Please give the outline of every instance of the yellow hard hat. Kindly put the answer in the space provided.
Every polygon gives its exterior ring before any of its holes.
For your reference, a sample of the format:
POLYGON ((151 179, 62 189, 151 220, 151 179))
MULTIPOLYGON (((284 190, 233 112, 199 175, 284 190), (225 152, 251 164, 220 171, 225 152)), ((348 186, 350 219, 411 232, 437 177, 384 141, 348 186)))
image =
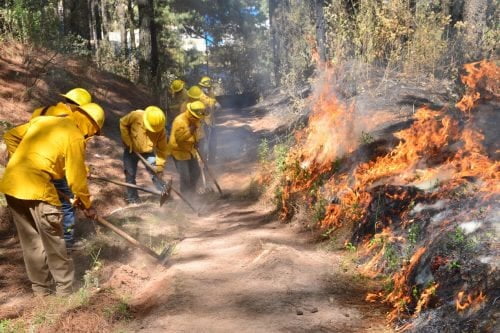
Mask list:
POLYGON ((188 110, 195 118, 200 119, 205 117, 205 110, 206 108, 204 104, 200 101, 194 101, 196 102, 189 103, 187 104, 187 108, 188 110))
POLYGON ((211 78, 207 76, 203 76, 200 80, 199 85, 206 88, 210 88, 212 86, 212 82, 211 78))
POLYGON ((201 98, 203 92, 202 91, 199 86, 193 86, 188 90, 187 94, 190 98, 195 99, 197 99, 196 100, 201 98))
POLYGON ((91 118, 96 126, 98 136, 102 128, 104 124, 105 119, 105 115, 104 111, 101 106, 95 103, 87 103, 89 104, 82 105, 77 108, 81 110, 91 118))
POLYGON ((185 82, 179 79, 178 79, 176 80, 175 80, 171 83, 170 88, 174 93, 176 93, 180 91, 184 88, 185 84, 185 82))
POLYGON ((80 106, 86 104, 91 103, 92 99, 90 93, 86 90, 82 88, 74 88, 69 91, 65 94, 60 95, 68 99, 76 104, 80 106))
POLYGON ((155 106, 148 106, 145 110, 143 117, 143 121, 145 126, 148 131, 155 132, 160 132, 165 126, 166 121, 166 117, 163 111, 159 107, 155 106))

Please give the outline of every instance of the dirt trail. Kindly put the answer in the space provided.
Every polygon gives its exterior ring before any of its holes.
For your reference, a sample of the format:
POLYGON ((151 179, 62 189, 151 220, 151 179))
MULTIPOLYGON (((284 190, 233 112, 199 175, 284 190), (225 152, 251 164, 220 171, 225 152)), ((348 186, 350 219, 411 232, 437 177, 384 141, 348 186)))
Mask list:
MULTIPOLYGON (((180 240, 170 261, 168 270, 159 268, 151 273, 152 279, 132 296, 131 303, 136 319, 125 327, 125 331, 156 332, 380 332, 387 332, 382 309, 363 302, 364 295, 373 286, 354 272, 351 261, 345 257, 345 253, 337 253, 320 250, 308 234, 296 227, 279 223, 270 210, 270 205, 252 202, 233 195, 230 199, 216 201, 206 207, 202 218, 188 214, 183 217, 185 223, 179 236, 180 240)), ((255 166, 255 151, 259 138, 264 132, 250 126, 256 116, 234 110, 226 110, 222 115, 218 139, 219 145, 218 169, 223 188, 229 191, 241 190, 248 186, 255 166)))

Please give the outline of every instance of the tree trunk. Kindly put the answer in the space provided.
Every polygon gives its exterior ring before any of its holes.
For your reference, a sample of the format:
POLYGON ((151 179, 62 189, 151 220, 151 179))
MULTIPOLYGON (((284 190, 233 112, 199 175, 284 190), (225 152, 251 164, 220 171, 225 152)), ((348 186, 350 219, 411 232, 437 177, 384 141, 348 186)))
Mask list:
POLYGON ((154 20, 154 0, 138 0, 137 2, 139 10, 140 45, 139 68, 139 81, 145 84, 153 83, 153 80, 157 78, 158 60, 158 52, 157 41, 156 26, 154 20))
POLYGON ((122 51, 123 49, 125 53, 128 53, 127 26, 127 1, 125 0, 121 0, 118 4, 117 11, 118 20, 120 29, 120 37, 122 51))
POLYGON ((476 45, 479 41, 485 28, 486 22, 486 17, 488 6, 488 0, 466 0, 464 6, 464 19, 467 24, 466 27, 467 39, 470 45, 476 45))
POLYGON ((101 21, 102 39, 106 40, 107 42, 109 39, 109 27, 107 11, 107 4, 106 0, 100 0, 99 3, 99 7, 100 11, 101 21))
POLYGON ((322 63, 326 62, 326 58, 327 52, 326 46, 325 23, 323 5, 324 7, 324 0, 315 0, 315 6, 316 28, 316 36, 317 48, 319 59, 322 63))
POLYGON ((88 10, 89 16, 88 14, 89 27, 90 35, 89 33, 90 38, 89 39, 91 47, 94 51, 96 50, 98 46, 97 25, 97 21, 95 13, 95 1, 97 0, 88 0, 88 10))
POLYGON ((273 54, 273 62, 275 82, 276 86, 280 86, 281 82, 281 78, 280 69, 281 68, 280 53, 281 53, 280 40, 278 37, 278 30, 279 28, 276 19, 276 12, 279 0, 269 0, 268 6, 269 8, 269 15, 270 27, 271 39, 273 54))
POLYGON ((136 24, 132 0, 128 0, 128 5, 127 7, 128 11, 128 15, 127 17, 128 21, 128 25, 130 33, 130 45, 131 49, 136 49, 135 32, 136 24))

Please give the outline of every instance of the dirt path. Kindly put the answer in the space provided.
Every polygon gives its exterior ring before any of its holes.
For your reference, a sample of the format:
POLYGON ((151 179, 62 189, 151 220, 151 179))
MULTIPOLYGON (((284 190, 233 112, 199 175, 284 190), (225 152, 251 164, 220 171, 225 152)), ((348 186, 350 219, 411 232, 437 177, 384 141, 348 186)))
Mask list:
MULTIPOLYGON (((307 232, 302 232, 296 227, 279 223, 270 210, 270 206, 233 196, 229 199, 216 201, 205 208, 204 216, 200 218, 192 214, 186 214, 175 221, 184 221, 182 228, 177 228, 179 241, 167 269, 159 268, 150 274, 153 278, 146 284, 139 287, 130 300, 136 319, 124 328, 128 331, 153 332, 377 332, 389 331, 385 326, 383 310, 363 302, 364 295, 372 287, 369 283, 354 272, 351 261, 344 254, 319 250, 307 232)), ((258 143, 257 129, 250 126, 254 117, 229 110, 224 113, 218 139, 220 150, 218 170, 222 185, 228 191, 240 190, 249 184, 255 165, 255 148, 258 143)))

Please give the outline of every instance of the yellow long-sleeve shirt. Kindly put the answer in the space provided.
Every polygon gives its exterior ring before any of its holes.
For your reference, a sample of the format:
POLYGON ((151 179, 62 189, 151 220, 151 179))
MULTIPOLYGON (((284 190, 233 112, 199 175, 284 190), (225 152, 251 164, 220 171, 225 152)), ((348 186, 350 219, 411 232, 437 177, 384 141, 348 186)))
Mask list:
POLYGON ((55 105, 46 107, 41 107, 34 110, 32 114, 31 119, 33 119, 40 116, 71 116, 73 112, 73 111, 72 107, 68 104, 60 102, 55 105))
POLYGON ((24 200, 41 200, 56 206, 61 205, 57 192, 51 180, 56 179, 66 178, 72 192, 83 204, 87 208, 91 207, 90 195, 88 190, 84 160, 85 154, 85 139, 82 133, 71 119, 64 117, 43 116, 33 119, 27 123, 12 129, 5 133, 4 138, 8 150, 12 155, 5 170, 3 177, 0 181, 0 192, 24 200))
POLYGON ((212 126, 214 126, 215 120, 214 111, 215 113, 215 107, 217 103, 217 101, 213 95, 209 94, 202 93, 201 98, 200 96, 200 101, 204 103, 206 107, 206 111, 207 115, 205 116, 204 121, 207 125, 212 126))
POLYGON ((169 117, 173 117, 170 119, 175 119, 176 115, 177 116, 183 112, 182 107, 184 104, 188 99, 187 93, 186 89, 182 89, 180 92, 176 93, 171 97, 169 105, 169 117))
POLYGON ((161 170, 164 168, 169 151, 169 149, 166 132, 164 128, 159 132, 151 132, 146 129, 143 122, 144 110, 135 110, 120 119, 120 130, 123 143, 132 150, 139 153, 144 153, 155 152, 156 156, 156 166, 161 170))
POLYGON ((174 119, 170 136, 169 144, 173 157, 178 160, 189 160, 195 156, 196 143, 199 142, 201 136, 200 127, 200 120, 192 117, 189 111, 185 111, 174 119))

